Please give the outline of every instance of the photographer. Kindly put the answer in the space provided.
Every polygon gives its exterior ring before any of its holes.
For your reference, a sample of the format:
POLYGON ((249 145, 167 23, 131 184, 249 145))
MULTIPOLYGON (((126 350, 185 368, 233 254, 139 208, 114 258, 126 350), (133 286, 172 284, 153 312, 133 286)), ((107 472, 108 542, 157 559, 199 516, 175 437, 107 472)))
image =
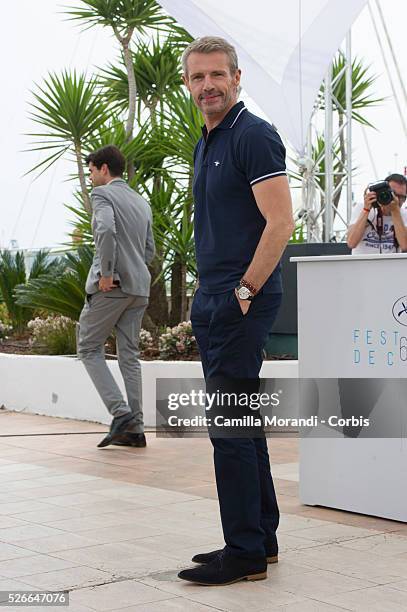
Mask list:
POLYGON ((353 209, 347 237, 347 244, 352 250, 352 254, 386 254, 407 251, 407 210, 402 207, 406 200, 407 192, 407 178, 400 174, 392 174, 385 179, 389 185, 387 186, 382 182, 371 185, 364 191, 364 204, 356 204, 353 209), (390 189, 394 198, 391 199, 390 189))

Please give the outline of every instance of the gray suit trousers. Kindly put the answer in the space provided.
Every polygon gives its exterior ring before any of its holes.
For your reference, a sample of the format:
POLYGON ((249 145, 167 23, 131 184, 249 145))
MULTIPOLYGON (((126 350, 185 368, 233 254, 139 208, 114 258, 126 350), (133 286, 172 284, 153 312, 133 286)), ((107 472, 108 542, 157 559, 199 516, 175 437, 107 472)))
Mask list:
POLYGON ((133 412, 135 419, 131 424, 130 430, 137 433, 142 433, 144 429, 142 405, 142 395, 141 366, 139 360, 139 337, 142 318, 148 303, 148 297, 134 296, 123 293, 119 287, 107 292, 99 292, 87 296, 78 324, 77 345, 78 358, 83 362, 87 371, 107 409, 114 417, 133 412), (106 363, 104 352, 104 344, 113 330, 115 331, 119 366, 125 385, 127 398, 126 402, 106 363))

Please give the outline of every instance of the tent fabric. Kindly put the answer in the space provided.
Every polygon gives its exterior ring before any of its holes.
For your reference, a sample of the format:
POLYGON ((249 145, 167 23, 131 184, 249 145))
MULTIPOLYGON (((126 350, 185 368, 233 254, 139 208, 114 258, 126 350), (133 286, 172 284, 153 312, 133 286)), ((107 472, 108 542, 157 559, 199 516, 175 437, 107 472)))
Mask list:
POLYGON ((317 94, 330 61, 356 18, 368 0, 353 0, 349 3, 336 0, 252 0, 245 2, 233 0, 158 0, 162 7, 195 37, 212 35, 224 37, 236 47, 242 72, 242 87, 297 151, 302 156, 305 150, 307 129, 317 94))

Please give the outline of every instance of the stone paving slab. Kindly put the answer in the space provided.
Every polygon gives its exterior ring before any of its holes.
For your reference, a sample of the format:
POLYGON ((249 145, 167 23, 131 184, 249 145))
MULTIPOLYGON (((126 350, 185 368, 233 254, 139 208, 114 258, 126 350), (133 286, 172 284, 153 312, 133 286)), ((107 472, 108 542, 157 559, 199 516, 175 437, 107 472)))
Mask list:
MULTIPOLYGON (((282 514, 279 532, 280 562, 269 567, 267 580, 212 588, 193 585, 178 580, 177 571, 191 565, 192 554, 222 546, 222 540, 212 463, 212 447, 207 439, 160 439, 150 432, 146 449, 95 448, 105 429, 99 425, 0 411, 0 589, 69 589, 71 612, 110 611, 119 612, 208 611, 212 610, 241 611, 333 612, 343 610, 390 612, 407 609, 407 527, 401 523, 327 509, 305 507, 298 500, 298 452, 296 439, 271 439, 269 447, 282 514)), ((61 608, 29 607, 24 609, 53 611, 61 608)), ((0 610, 16 610, 1 606, 0 610)))

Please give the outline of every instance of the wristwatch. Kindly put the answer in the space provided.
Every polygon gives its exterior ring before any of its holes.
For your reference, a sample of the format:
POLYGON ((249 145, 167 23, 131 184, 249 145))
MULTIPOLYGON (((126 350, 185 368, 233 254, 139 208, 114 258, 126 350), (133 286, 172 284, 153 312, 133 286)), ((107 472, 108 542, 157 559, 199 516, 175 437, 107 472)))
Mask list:
POLYGON ((254 297, 256 295, 257 291, 254 286, 249 283, 243 279, 241 279, 239 284, 236 288, 237 296, 238 294, 239 299, 243 300, 247 300, 251 301, 254 297))

